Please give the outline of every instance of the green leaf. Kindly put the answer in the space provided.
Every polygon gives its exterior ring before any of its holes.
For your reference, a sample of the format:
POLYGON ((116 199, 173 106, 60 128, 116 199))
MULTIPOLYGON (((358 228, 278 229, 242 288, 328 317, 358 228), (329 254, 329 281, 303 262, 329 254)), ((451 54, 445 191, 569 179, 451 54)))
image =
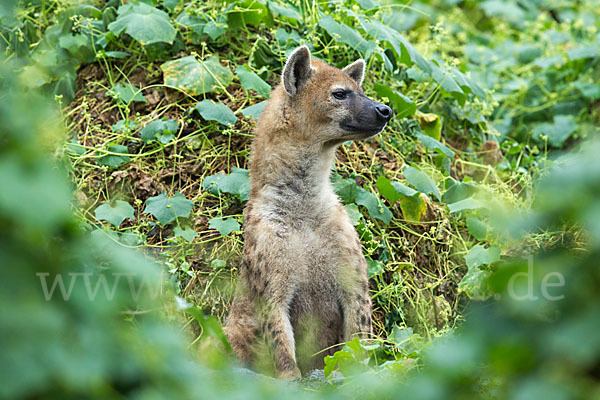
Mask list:
POLYGON ((552 124, 548 123, 543 123, 536 126, 533 132, 535 137, 540 138, 542 135, 547 137, 548 141, 553 147, 560 148, 569 137, 575 132, 577 126, 573 117, 569 115, 556 115, 552 124))
POLYGON ((466 210, 471 210, 475 209, 484 208, 485 204, 481 200, 471 197, 466 199, 454 203, 448 204, 449 209, 451 213, 454 213, 466 210))
MULTIPOLYGON (((129 156, 123 155, 124 156, 109 154, 107 154, 97 159, 97 165, 107 166, 116 168, 122 164, 129 162, 130 159, 129 156)), ((110 145, 107 150, 110 152, 116 153, 127 154, 128 152, 128 147, 121 145, 110 145)))
POLYGON ((245 91, 254 90, 260 95, 264 97, 268 98, 271 91, 271 86, 263 80, 257 74, 250 70, 248 66, 244 65, 236 68, 235 72, 239 79, 245 91))
POLYGON ((441 134, 442 124, 441 119, 438 115, 431 113, 417 113, 417 118, 422 131, 424 134, 438 141, 441 139, 441 134))
MULTIPOLYGON (((466 96, 463 91, 458 85, 454 79, 451 73, 446 69, 441 68, 432 61, 428 61, 430 65, 431 76, 445 91, 449 93, 458 100, 459 104, 464 105, 466 98, 466 96)), ((439 140, 439 137, 435 138, 439 140)))
POLYGON ((359 188, 354 180, 349 178, 334 180, 333 185, 336 193, 341 199, 343 203, 348 204, 355 203, 359 188))
POLYGON ((174 196, 170 198, 166 195, 166 190, 161 195, 155 196, 147 199, 144 213, 153 215, 163 226, 168 224, 177 218, 181 217, 188 218, 194 204, 191 200, 186 199, 180 192, 175 192, 174 196))
POLYGON ((452 160, 455 154, 452 150, 442 143, 432 137, 425 135, 421 133, 417 133, 416 137, 423 143, 428 150, 436 151, 452 160))
POLYGON ((386 41, 392 46, 398 57, 400 62, 410 66, 414 63, 423 71, 430 75, 431 73, 431 64, 418 52, 414 46, 397 31, 381 22, 376 20, 369 21, 359 18, 359 20, 368 34, 377 40, 386 41))
POLYGON ((385 224, 389 224, 393 216, 390 210, 381 202, 377 198, 374 194, 362 188, 358 188, 356 196, 356 204, 364 206, 368 211, 371 218, 375 218, 379 219, 385 223, 385 224))
POLYGON ((318 25, 326 31, 335 41, 347 44, 353 49, 358 51, 367 59, 368 59, 377 46, 374 42, 365 40, 356 30, 342 23, 338 23, 330 16, 326 15, 319 20, 318 25))
POLYGON ((228 10, 227 17, 228 15, 228 25, 233 28, 236 29, 242 28, 248 25, 252 25, 258 27, 262 25, 269 27, 273 25, 273 17, 269 10, 265 5, 266 1, 246 0, 237 0, 235 4, 231 4, 232 9, 228 10))
POLYGON ((383 85, 375 83, 374 88, 375 92, 382 98, 386 98, 392 103, 396 113, 395 118, 402 118, 414 115, 417 108, 415 103, 411 99, 404 95, 392 89, 388 86, 383 85))
POLYGON ((135 130, 139 124, 137 122, 129 120, 120 120, 111 126, 112 131, 116 133, 119 133, 132 134, 135 130))
POLYGON ((127 202, 121 200, 117 200, 112 202, 106 202, 96 208, 94 212, 96 219, 101 220, 106 220, 114 226, 118 228, 123 221, 127 218, 134 219, 134 208, 127 202))
POLYGON ((241 227, 235 218, 230 217, 225 219, 219 218, 212 218, 209 222, 209 227, 218 231, 223 237, 234 231, 239 231, 241 227))
POLYGON ((93 49, 91 41, 88 36, 81 34, 73 35, 67 34, 69 35, 62 35, 59 39, 60 46, 69 52, 73 58, 73 59, 78 61, 78 63, 86 63, 94 61, 95 57, 95 53, 93 49))
POLYGON ((495 262, 500 260, 500 249, 495 246, 491 246, 488 248, 486 248, 482 245, 474 245, 465 257, 466 263, 469 269, 473 269, 482 265, 489 265, 495 262))
POLYGON ((404 169, 403 174, 409 184, 416 188, 420 192, 426 194, 433 194, 438 200, 442 200, 441 199, 440 193, 434 181, 425 173, 412 166, 410 166, 404 169))
POLYGON ((596 100, 600 99, 600 85, 595 83, 588 83, 577 81, 574 85, 582 94, 586 98, 592 100, 596 100))
POLYGON ((476 193, 481 189, 478 185, 468 182, 461 182, 457 181, 452 178, 448 178, 446 181, 447 189, 443 194, 442 199, 447 203, 455 203, 473 196, 476 193))
POLYGON ((482 270, 478 268, 473 268, 468 270, 464 277, 462 279, 458 286, 458 291, 465 294, 470 298, 478 300, 484 300, 490 297, 492 293, 488 286, 487 281, 491 274, 491 272, 487 270, 482 270))
POLYGON ((251 117, 257 120, 260 116, 264 110, 267 104, 267 101, 263 101, 261 102, 248 107, 244 108, 241 112, 244 117, 251 117))
POLYGON ((118 83, 111 89, 109 93, 112 97, 121 101, 126 104, 130 104, 132 102, 140 102, 147 103, 145 96, 141 92, 141 90, 132 85, 128 83, 118 83))
POLYGON ((477 96, 481 98, 485 99, 486 95, 482 88, 479 85, 456 68, 452 68, 451 71, 454 79, 464 92, 467 93, 472 92, 477 96))
POLYGON ((126 58, 131 56, 129 53, 121 51, 108 51, 103 54, 107 57, 121 59, 126 58))
POLYGON ((407 186, 400 183, 401 182, 392 181, 391 183, 397 193, 402 194, 400 195, 411 197, 418 193, 417 192, 417 191, 407 186))
POLYGON ((194 238, 198 236, 197 232, 196 232, 190 227, 188 227, 182 228, 178 226, 174 228, 174 233, 176 237, 180 237, 184 239, 188 242, 193 242, 194 238))
POLYGON ((420 222, 423 217, 427 211, 427 203, 425 199, 423 194, 419 193, 411 197, 405 196, 400 201, 400 206, 405 220, 416 223, 420 222))
POLYGON ((208 35, 213 41, 224 35, 227 31, 227 24, 223 21, 218 21, 210 20, 204 27, 204 33, 208 35))
POLYGON ((217 57, 213 56, 204 61, 199 61, 192 55, 163 63, 161 66, 164 76, 164 81, 165 85, 179 88, 192 95, 198 95, 209 92, 222 92, 232 81, 233 75, 229 69, 222 66, 217 57))
POLYGON ((129 2, 119 8, 117 19, 108 25, 108 29, 116 35, 120 35, 123 31, 139 42, 144 46, 149 44, 162 42, 173 43, 177 33, 174 27, 170 23, 168 14, 144 3, 129 2))
POLYGON ((600 47, 596 43, 591 45, 582 45, 567 51, 567 55, 570 60, 577 60, 589 58, 596 58, 600 53, 600 47))
POLYGON ((202 188, 210 192, 215 195, 219 195, 221 193, 229 193, 238 196, 241 201, 247 201, 249 197, 250 182, 249 181, 248 171, 246 170, 234 167, 232 173, 228 175, 223 174, 219 174, 208 176, 202 181, 202 188))
POLYGON ((355 0, 360 6, 362 9, 366 10, 370 10, 375 8, 379 5, 372 0, 355 0))
POLYGON ((360 222, 360 219, 362 216, 356 204, 351 203, 344 206, 345 209, 353 225, 353 226, 357 226, 360 222))
POLYGON ((167 120, 155 120, 150 123, 140 131, 141 137, 144 142, 147 143, 152 140, 156 140, 163 144, 167 144, 174 139, 174 135, 178 130, 179 127, 177 121, 172 119, 167 120))
POLYGON ((396 191, 391 181, 382 175, 383 176, 379 176, 376 182, 376 185, 380 194, 389 201, 391 205, 392 205, 402 197, 402 195, 396 191))
POLYGON ((474 216, 469 216, 466 221, 467 225, 467 230, 472 236, 478 240, 485 240, 487 233, 487 225, 482 221, 478 218, 474 216))
POLYGON ((367 259, 367 264, 368 268, 367 270, 369 279, 382 274, 384 271, 384 265, 382 261, 376 260, 367 259))
POLYGON ((516 4, 512 2, 501 0, 487 0, 480 3, 479 7, 489 16, 494 16, 502 18, 514 24, 520 25, 526 18, 525 11, 516 4))
POLYGON ((302 21, 302 18, 298 11, 292 6, 288 4, 284 3, 278 4, 276 2, 270 1, 268 4, 269 8, 274 15, 283 17, 294 20, 298 22, 302 21))
POLYGON ((210 100, 203 100, 194 107, 205 120, 213 120, 218 122, 224 125, 233 125, 237 122, 237 118, 233 112, 224 104, 220 102, 216 103, 210 100))

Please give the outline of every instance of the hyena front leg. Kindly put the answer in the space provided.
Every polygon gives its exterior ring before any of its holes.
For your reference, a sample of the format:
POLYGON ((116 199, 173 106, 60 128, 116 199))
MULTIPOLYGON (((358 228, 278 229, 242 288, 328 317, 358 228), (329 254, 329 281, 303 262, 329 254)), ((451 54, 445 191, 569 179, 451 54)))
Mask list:
POLYGON ((254 361, 253 347, 255 334, 259 328, 255 313, 255 304, 248 292, 247 286, 245 281, 241 278, 224 327, 224 332, 234 352, 240 361, 246 366, 250 366, 254 361))
POLYGON ((263 327, 265 337, 270 344, 273 350, 275 368, 280 379, 291 380, 296 379, 301 377, 301 373, 296 364, 294 332, 288 315, 289 302, 292 296, 289 296, 289 300, 285 302, 283 301, 269 301, 266 310, 266 318, 263 327))
POLYGON ((342 307, 344 318, 344 340, 349 341, 357 334, 362 338, 368 338, 372 333, 371 308, 371 304, 368 286, 368 281, 366 263, 364 259, 355 261, 357 267, 349 267, 342 270, 343 277, 340 281, 340 303, 342 307))

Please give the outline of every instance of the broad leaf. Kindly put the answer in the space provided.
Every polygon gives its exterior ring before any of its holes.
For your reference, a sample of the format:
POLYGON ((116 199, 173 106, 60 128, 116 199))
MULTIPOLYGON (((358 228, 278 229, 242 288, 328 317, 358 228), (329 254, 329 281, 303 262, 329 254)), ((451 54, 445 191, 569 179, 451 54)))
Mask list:
POLYGON ((425 145, 425 147, 429 150, 435 151, 453 160, 455 154, 452 150, 442 143, 432 137, 419 133, 415 136, 425 145))
POLYGON ((234 167, 232 173, 228 175, 222 174, 211 175, 205 178, 202 183, 202 188, 216 195, 223 193, 228 193, 233 194, 239 197, 241 201, 247 201, 249 197, 250 184, 247 170, 234 167))
POLYGON ((140 131, 141 137, 143 141, 147 143, 152 140, 156 140, 163 144, 166 144, 173 140, 175 134, 178 130, 178 124, 176 120, 171 119, 167 120, 155 120, 150 123, 140 131))
POLYGON ((341 179, 337 175, 337 180, 334 179, 333 184, 336 194, 340 197, 342 201, 346 204, 355 203, 359 188, 354 180, 349 178, 341 179))
POLYGON ((390 210, 380 201, 377 198, 374 194, 362 188, 358 188, 356 196, 356 204, 364 206, 368 211, 371 218, 375 218, 379 219, 385 223, 385 224, 389 224, 393 216, 390 210))
POLYGON ((399 182, 393 181, 391 183, 397 193, 401 194, 401 195, 410 197, 414 196, 417 192, 417 191, 399 182))
POLYGON ((466 221, 467 225, 467 230, 472 236, 478 240, 485 240, 487 233, 487 225, 482 221, 478 218, 473 216, 469 216, 466 221))
POLYGON ((575 131, 577 126, 573 117, 569 115, 556 115, 552 124, 550 123, 543 123, 536 126, 533 132, 534 136, 538 138, 543 135, 547 137, 549 144, 559 149, 564 143, 575 131))
POLYGON ((454 203, 448 204, 449 209, 451 213, 460 212, 460 211, 477 209, 486 207, 486 204, 480 200, 472 197, 465 199, 454 203))
MULTIPOLYGON (((130 158, 126 155, 106 154, 96 160, 98 165, 108 166, 115 168, 125 163, 129 162, 130 158)), ((128 150, 127 146, 119 145, 110 145, 107 150, 110 152, 115 153, 127 154, 128 150)))
POLYGON ((394 49, 398 57, 400 62, 410 66, 414 63, 422 70, 431 75, 431 65, 416 49, 416 48, 397 31, 381 22, 376 20, 369 21, 359 18, 362 25, 369 35, 378 40, 387 41, 394 49))
POLYGON ((438 115, 431 113, 420 113, 420 112, 416 114, 420 126, 423 133, 428 136, 438 141, 441 139, 441 134, 442 124, 441 119, 438 115))
POLYGON ((126 104, 133 102, 140 102, 147 103, 145 96, 141 92, 141 90, 132 85, 128 83, 118 83, 111 89, 109 93, 112 97, 121 101, 126 104))
POLYGON ((243 88, 247 91, 251 90, 255 90, 258 94, 264 97, 268 98, 271 91, 271 86, 262 79, 262 78, 252 71, 251 71, 247 65, 236 67, 235 73, 239 78, 243 88))
POLYGON ((179 88, 192 95, 198 95, 209 92, 221 92, 226 88, 233 79, 233 75, 229 69, 222 66, 217 57, 213 56, 204 61, 199 61, 193 56, 187 56, 182 58, 166 62, 161 65, 164 76, 164 81, 165 85, 179 88))
POLYGON ((180 237, 184 239, 189 242, 193 242, 194 238, 198 236, 197 232, 196 232, 190 227, 188 227, 182 228, 178 226, 174 228, 174 233, 176 237, 180 237))
POLYGON ((188 218, 194 204, 191 200, 186 199, 181 193, 175 192, 175 196, 168 198, 165 191, 160 195, 149 198, 146 201, 146 205, 144 213, 150 213, 164 226, 180 217, 188 218))
POLYGON ((223 237, 234 231, 239 231, 241 227, 235 218, 229 217, 225 219, 219 218, 212 218, 209 222, 209 227, 217 230, 223 237))
POLYGON ((594 83, 589 83, 577 81, 574 85, 582 94, 586 98, 592 100, 596 100, 600 99, 600 84, 594 83))
POLYGON ((383 176, 381 176, 376 180, 376 185, 380 194, 389 201, 391 205, 392 205, 402 197, 402 195, 396 191, 390 180, 383 176))
POLYGON ((243 28, 247 25, 252 25, 257 27, 263 25, 270 27, 273 23, 273 17, 266 5, 266 1, 246 0, 237 0, 235 3, 231 4, 229 9, 227 10, 228 24, 231 27, 235 29, 243 28))
POLYGON ((96 208, 94 212, 96 219, 101 220, 106 220, 114 226, 119 227, 122 222, 127 218, 134 219, 134 208, 128 203, 121 200, 117 200, 112 202, 106 202, 96 208))
POLYGON ((438 200, 442 200, 441 199, 440 193, 434 181, 425 173, 412 166, 404 168, 403 174, 408 182, 420 192, 426 194, 433 194, 438 200))
POLYGON ((168 14, 151 6, 144 3, 129 2, 119 8, 117 19, 108 25, 108 29, 116 35, 120 35, 123 31, 145 46, 149 44, 162 42, 173 43, 177 33, 174 27, 170 23, 168 14))
POLYGON ((251 117, 257 120, 260 116, 264 110, 267 104, 267 101, 262 101, 264 102, 261 102, 245 108, 241 110, 241 112, 244 117, 251 117))
POLYGON ((395 90, 392 89, 388 86, 375 83, 374 87, 375 91, 380 97, 388 99, 392 104, 397 113, 393 116, 397 118, 402 118, 414 115, 416 111, 416 105, 411 99, 395 90))
POLYGON ((205 120, 211 120, 216 121, 224 125, 233 125, 237 122, 237 118, 233 112, 225 104, 221 103, 215 103, 210 100, 203 100, 194 107, 205 120))
POLYGON ((447 189, 444 193, 442 197, 443 201, 447 203, 454 203, 471 197, 480 190, 480 187, 475 184, 468 182, 461 182, 457 181, 452 178, 448 178, 446 181, 446 185, 447 189))
POLYGON ((458 286, 458 291, 465 294, 470 298, 478 300, 484 300, 490 297, 492 293, 487 283, 487 280, 491 273, 487 270, 482 270, 478 268, 473 268, 468 270, 464 277, 462 279, 458 286))
POLYGON ((482 245, 474 245, 465 257, 466 263, 469 269, 472 269, 482 265, 489 265, 495 262, 500 260, 500 248, 493 246, 486 248, 482 245))
POLYGON ((328 34, 336 41, 347 44, 352 48, 359 51, 364 57, 368 59, 376 47, 375 43, 364 39, 356 30, 342 23, 336 21, 329 15, 323 17, 318 21, 318 25, 327 31, 328 34))
POLYGON ((356 226, 360 223, 360 219, 362 216, 356 204, 348 204, 344 206, 344 207, 353 225, 356 226))
POLYGON ((384 271, 384 266, 385 266, 382 261, 376 260, 367 259, 367 271, 369 279, 382 274, 384 271))
POLYGON ((284 3, 278 4, 272 1, 268 3, 269 8, 273 14, 294 20, 298 22, 302 21, 302 17, 299 13, 292 5, 284 3))
POLYGON ((411 197, 405 196, 400 200, 400 206, 405 220, 412 222, 420 222, 423 217, 427 211, 427 203, 425 199, 423 194, 419 193, 411 197))

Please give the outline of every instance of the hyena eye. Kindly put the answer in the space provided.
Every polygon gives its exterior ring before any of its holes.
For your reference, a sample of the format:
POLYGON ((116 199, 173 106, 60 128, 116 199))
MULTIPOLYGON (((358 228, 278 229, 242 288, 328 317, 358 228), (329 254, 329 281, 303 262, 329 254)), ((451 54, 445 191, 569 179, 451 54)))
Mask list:
POLYGON ((334 91, 332 94, 336 100, 342 100, 346 98, 347 94, 345 91, 341 90, 336 90, 338 91, 334 91))

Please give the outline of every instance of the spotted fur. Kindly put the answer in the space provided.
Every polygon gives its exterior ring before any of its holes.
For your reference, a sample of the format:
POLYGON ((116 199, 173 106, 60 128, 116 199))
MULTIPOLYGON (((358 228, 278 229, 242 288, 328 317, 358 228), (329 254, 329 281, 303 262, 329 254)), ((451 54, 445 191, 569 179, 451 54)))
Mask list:
POLYGON ((273 90, 268 103, 257 124, 250 162, 251 191, 245 214, 245 245, 236 292, 226 324, 225 331, 233 350, 241 361, 251 366, 259 364, 260 354, 269 354, 267 363, 272 365, 277 376, 286 379, 298 378, 303 373, 323 366, 323 357, 336 351, 340 344, 356 335, 364 337, 372 333, 371 304, 368 288, 367 266, 356 231, 330 183, 330 173, 337 146, 345 140, 367 138, 382 129, 388 119, 367 115, 373 107, 386 107, 365 97, 360 87, 364 74, 365 63, 361 59, 341 70, 311 58, 308 48, 302 47, 292 53, 283 71, 282 84, 273 90), (335 99, 331 92, 341 88, 356 96, 354 100, 342 102, 335 99), (368 131, 349 131, 341 128, 348 120, 363 123, 368 131), (378 130, 368 124, 380 124, 384 125, 378 130))

